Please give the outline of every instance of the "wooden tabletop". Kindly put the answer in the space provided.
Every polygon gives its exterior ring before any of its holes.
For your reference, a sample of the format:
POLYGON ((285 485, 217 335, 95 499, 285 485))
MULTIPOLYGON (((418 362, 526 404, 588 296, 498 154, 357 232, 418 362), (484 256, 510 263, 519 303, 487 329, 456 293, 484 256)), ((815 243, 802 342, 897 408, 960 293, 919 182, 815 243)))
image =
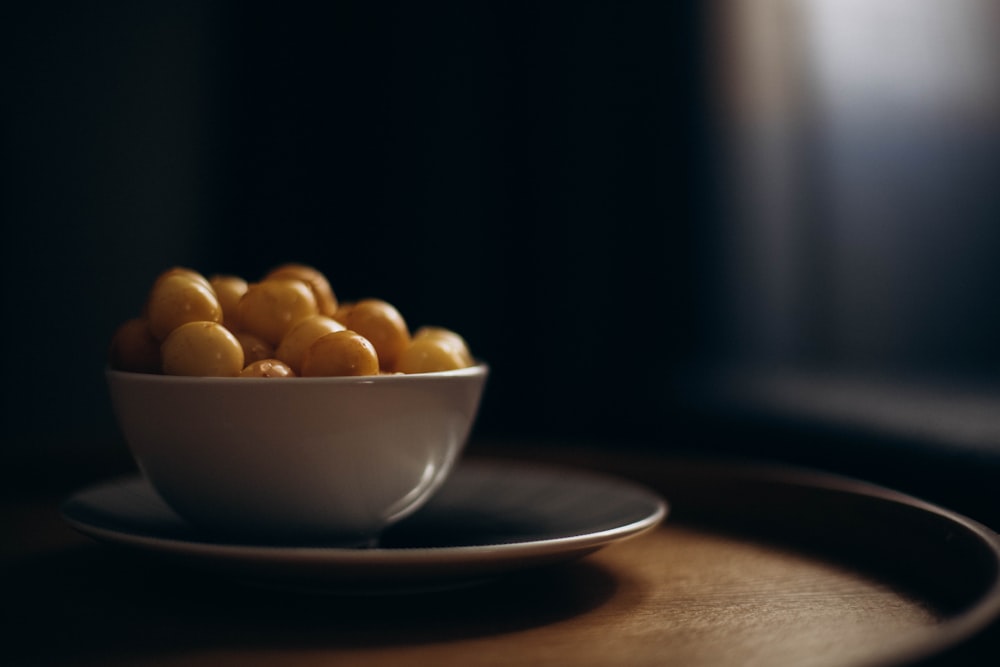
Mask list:
MULTIPOLYGON (((569 563, 512 575, 477 586, 417 594, 362 596, 292 594, 242 585, 174 563, 99 544, 75 532, 58 515, 59 496, 7 497, 0 508, 4 602, 2 664, 19 665, 464 665, 793 665, 1000 664, 1000 642, 988 591, 989 549, 945 555, 982 570, 984 579, 954 580, 969 591, 961 600, 937 594, 950 588, 950 572, 939 573, 947 586, 922 585, 923 578, 897 578, 846 551, 777 539, 760 524, 722 525, 704 513, 676 510, 660 528, 569 563)), ((655 486, 663 465, 618 459, 619 472, 655 486)), ((916 523, 907 529, 918 534, 925 526, 916 523)), ((882 551, 884 560, 899 555, 882 551)))

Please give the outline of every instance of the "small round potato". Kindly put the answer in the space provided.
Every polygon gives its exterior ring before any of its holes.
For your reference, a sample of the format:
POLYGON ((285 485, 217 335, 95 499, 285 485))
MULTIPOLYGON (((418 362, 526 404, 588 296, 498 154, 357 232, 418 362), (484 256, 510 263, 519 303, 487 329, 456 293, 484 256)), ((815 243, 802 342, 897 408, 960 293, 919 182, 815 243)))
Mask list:
POLYGON ((290 327, 300 320, 318 313, 316 300, 310 288, 300 280, 271 279, 249 285, 247 291, 240 300, 238 306, 239 319, 242 329, 255 335, 273 345, 277 345, 290 327))
POLYGON ((368 339, 353 331, 344 330, 326 334, 315 341, 303 354, 301 365, 302 370, 301 375, 306 377, 327 376, 366 376, 379 374, 379 364, 377 352, 372 344, 368 339))
POLYGON ((341 322, 348 329, 356 332, 369 340, 377 352, 381 369, 384 373, 396 371, 396 362, 402 352, 410 343, 410 335, 407 324, 398 310, 391 304, 380 299, 368 298, 357 301, 345 313, 341 322))
POLYGON ((175 271, 157 280, 150 292, 146 310, 150 331, 158 340, 163 341, 171 331, 183 324, 194 321, 204 321, 221 322, 223 317, 221 305, 212 288, 204 278, 193 277, 184 272, 175 271))
POLYGON ((133 318, 120 325, 113 336, 109 354, 109 363, 112 369, 143 373, 161 373, 160 343, 149 330, 148 322, 143 318, 133 318))
POLYGON ((266 274, 264 280, 279 279, 290 279, 299 280, 307 284, 315 296, 319 313, 331 317, 338 311, 338 301, 325 274, 310 266, 298 263, 287 263, 274 268, 266 274))
POLYGON ((242 347, 234 335, 218 322, 204 321, 197 321, 184 324, 171 331, 161 346, 163 372, 170 375, 235 377, 239 375, 244 366, 244 356, 242 347))
POLYGON ((282 339, 273 356, 283 361, 297 373, 301 373, 301 360, 306 350, 317 340, 326 334, 344 330, 344 326, 335 320, 327 316, 319 314, 302 319, 292 326, 282 339))
POLYGON ((422 373, 455 370, 469 366, 461 349, 454 345, 452 341, 442 337, 425 336, 420 338, 414 338, 409 345, 402 353, 397 363, 397 370, 405 374, 422 373))
POLYGON ((239 322, 238 309, 239 301, 248 289, 248 282, 240 277, 232 275, 214 275, 208 281, 215 292, 223 312, 222 322, 231 332, 236 333, 241 329, 239 322))
POLYGON ((285 363, 277 359, 270 358, 256 361, 246 366, 240 373, 241 377, 279 378, 296 377, 294 371, 285 363))

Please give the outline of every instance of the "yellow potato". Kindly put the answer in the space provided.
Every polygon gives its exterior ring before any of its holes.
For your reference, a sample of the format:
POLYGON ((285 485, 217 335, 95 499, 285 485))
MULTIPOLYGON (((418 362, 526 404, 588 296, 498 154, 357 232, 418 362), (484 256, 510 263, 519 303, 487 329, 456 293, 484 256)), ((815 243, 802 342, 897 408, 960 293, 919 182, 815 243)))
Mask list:
POLYGON ((306 350, 317 340, 324 335, 337 331, 341 331, 346 328, 334 319, 323 315, 313 315, 299 321, 292 326, 282 339, 273 356, 284 362, 297 373, 301 373, 301 360, 306 350))
POLYGON ((186 267, 178 266, 174 266, 160 273, 154 282, 154 288, 156 283, 165 278, 175 275, 181 275, 198 281, 208 286, 210 285, 210 281, 201 273, 195 270, 186 267))
POLYGON ((396 362, 402 352, 410 343, 410 334, 405 320, 396 308, 387 302, 379 299, 368 298, 357 301, 346 312, 340 321, 348 329, 356 332, 369 340, 377 352, 382 371, 391 372, 396 370, 396 362))
POLYGON ((333 316, 333 318, 339 322, 343 323, 347 316, 350 310, 353 308, 354 302, 339 302, 337 310, 333 316))
POLYGON ((244 363, 248 365, 254 362, 265 359, 272 358, 276 355, 274 346, 255 335, 244 331, 234 333, 242 348, 244 353, 244 363))
POLYGON ((263 359, 255 361, 245 367, 240 373, 240 377, 282 378, 291 377, 296 377, 294 371, 286 364, 280 360, 271 358, 272 359, 263 359))
POLYGON ((214 275, 208 281, 215 292, 223 312, 222 323, 232 332, 238 332, 240 328, 238 313, 238 305, 239 301, 248 289, 248 282, 241 277, 230 275, 214 275))
POLYGON ((237 312, 242 329, 259 337, 272 345, 277 345, 293 324, 300 320, 318 313, 315 296, 306 284, 298 280, 273 279, 251 284, 239 302, 237 312))
POLYGON ((113 336, 109 353, 109 364, 112 369, 141 373, 159 373, 161 369, 160 344, 149 330, 148 322, 143 318, 133 318, 120 325, 113 336))
POLYGON ((346 329, 326 334, 315 341, 304 353, 301 361, 302 375, 306 377, 327 376, 366 376, 379 374, 379 363, 377 353, 372 343, 358 333, 346 329))
POLYGON ((414 338, 400 356, 397 365, 397 370, 402 373, 409 374, 456 370, 469 366, 461 350, 445 337, 425 336, 420 338, 414 338))
POLYGON ((220 323, 208 321, 196 321, 183 324, 172 331, 163 342, 161 348, 163 373, 171 375, 235 377, 239 375, 244 366, 243 350, 235 336, 220 323))
POLYGON ((279 279, 290 279, 299 280, 307 284, 315 296, 319 313, 331 317, 335 314, 338 308, 338 301, 326 276, 318 270, 310 266, 298 263, 288 263, 274 268, 265 275, 264 280, 279 279))
POLYGON ((414 340, 426 338, 433 338, 440 341, 444 344, 450 346, 461 358, 465 366, 471 366, 474 362, 468 346, 464 338, 457 333, 447 328, 434 326, 423 326, 416 331, 413 336, 414 340))
POLYGON ((207 280, 190 275, 185 271, 174 270, 156 281, 150 292, 147 302, 146 310, 150 331, 158 340, 163 341, 171 331, 183 324, 194 321, 222 322, 222 308, 216 295, 207 280))

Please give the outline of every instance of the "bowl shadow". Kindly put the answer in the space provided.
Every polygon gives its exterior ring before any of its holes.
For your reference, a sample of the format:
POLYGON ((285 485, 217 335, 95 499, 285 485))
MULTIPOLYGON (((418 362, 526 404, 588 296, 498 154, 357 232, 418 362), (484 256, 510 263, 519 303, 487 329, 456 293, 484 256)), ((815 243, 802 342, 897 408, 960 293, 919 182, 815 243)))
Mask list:
POLYGON ((422 644, 510 633, 567 619, 599 607, 613 596, 620 585, 613 574, 593 561, 585 559, 508 574, 486 582, 449 590, 371 595, 305 594, 247 586, 201 570, 193 569, 120 548, 89 544, 41 554, 7 564, 8 588, 3 623, 9 632, 4 652, 16 664, 31 665, 125 661, 140 655, 177 655, 192 651, 237 648, 245 650, 316 649, 355 649, 422 644), (36 636, 40 629, 57 636, 36 636))

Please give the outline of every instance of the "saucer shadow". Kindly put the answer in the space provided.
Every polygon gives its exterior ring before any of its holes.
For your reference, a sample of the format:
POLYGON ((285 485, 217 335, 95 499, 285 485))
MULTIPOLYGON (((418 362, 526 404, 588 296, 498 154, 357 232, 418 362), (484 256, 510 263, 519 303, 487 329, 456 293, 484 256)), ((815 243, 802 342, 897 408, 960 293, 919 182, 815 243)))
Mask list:
POLYGON ((98 664, 102 659, 124 661, 141 654, 167 655, 214 649, 352 649, 423 644, 514 632, 567 619, 600 607, 614 595, 620 584, 608 570, 586 559, 512 573, 496 579, 456 589, 431 592, 374 595, 301 594, 245 586, 200 570, 191 569, 145 554, 99 545, 83 545, 4 564, 9 583, 4 623, 9 635, 5 642, 5 654, 20 665, 64 664, 71 660, 98 664), (32 636, 31 628, 58 633, 58 637, 32 636))

